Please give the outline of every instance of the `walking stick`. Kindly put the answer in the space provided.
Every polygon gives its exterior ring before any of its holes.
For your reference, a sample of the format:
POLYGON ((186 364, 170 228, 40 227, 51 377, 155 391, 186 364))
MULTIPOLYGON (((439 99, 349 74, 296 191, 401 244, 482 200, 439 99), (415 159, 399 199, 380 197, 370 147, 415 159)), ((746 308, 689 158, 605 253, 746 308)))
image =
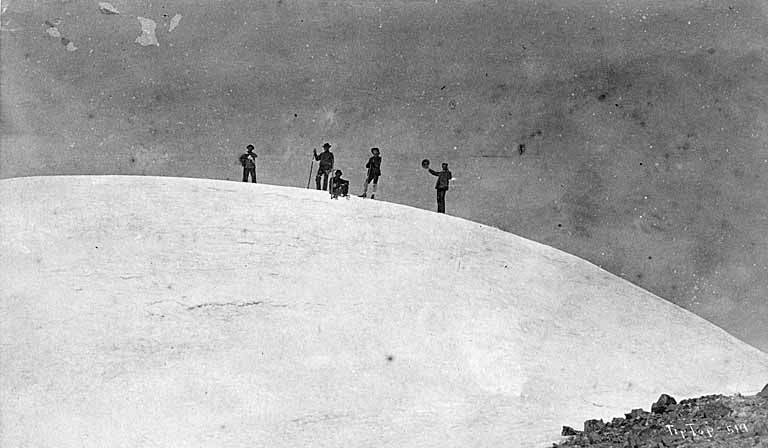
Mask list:
POLYGON ((313 169, 314 157, 311 160, 311 162, 307 186, 306 188, 309 189, 310 187, 311 178, 313 169))

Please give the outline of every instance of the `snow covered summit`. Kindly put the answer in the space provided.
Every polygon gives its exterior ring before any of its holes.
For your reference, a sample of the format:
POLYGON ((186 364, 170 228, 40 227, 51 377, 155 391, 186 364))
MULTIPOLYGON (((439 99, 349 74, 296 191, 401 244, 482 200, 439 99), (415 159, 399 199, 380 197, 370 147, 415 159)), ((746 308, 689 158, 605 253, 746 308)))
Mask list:
POLYGON ((663 392, 679 398, 710 393, 757 392, 768 380, 768 357, 700 318, 582 260, 546 246, 466 220, 383 202, 358 199, 331 201, 325 192, 220 181, 153 177, 75 176, 0 180, 0 417, 0 446, 100 447, 107 446, 241 447, 356 446, 394 447, 543 446, 557 438, 562 424, 577 426, 586 418, 620 416, 626 408, 646 407, 663 392))

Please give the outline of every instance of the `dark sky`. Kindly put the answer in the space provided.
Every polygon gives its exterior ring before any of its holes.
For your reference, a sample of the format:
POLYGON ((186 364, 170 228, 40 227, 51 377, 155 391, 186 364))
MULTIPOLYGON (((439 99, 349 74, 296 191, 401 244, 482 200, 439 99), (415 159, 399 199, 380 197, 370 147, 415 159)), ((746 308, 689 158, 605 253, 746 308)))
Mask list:
POLYGON ((448 162, 457 179, 448 194, 448 213, 497 227, 576 254, 710 320, 757 347, 768 352, 768 195, 768 21, 765 4, 758 1, 524 1, 206 1, 112 1, 120 15, 101 14, 96 1, 4 1, 2 20, 2 95, 0 177, 67 174, 134 174, 239 179, 237 157, 247 143, 256 145, 261 182, 305 187, 313 148, 330 141, 339 166, 359 191, 369 147, 378 146, 384 159, 380 199, 434 209, 434 180, 418 166, 422 158, 448 162), (158 46, 142 46, 134 41, 142 33, 138 16, 156 21, 158 46), (171 17, 183 16, 176 29, 169 31, 171 17), (54 23, 61 37, 50 36, 54 23))

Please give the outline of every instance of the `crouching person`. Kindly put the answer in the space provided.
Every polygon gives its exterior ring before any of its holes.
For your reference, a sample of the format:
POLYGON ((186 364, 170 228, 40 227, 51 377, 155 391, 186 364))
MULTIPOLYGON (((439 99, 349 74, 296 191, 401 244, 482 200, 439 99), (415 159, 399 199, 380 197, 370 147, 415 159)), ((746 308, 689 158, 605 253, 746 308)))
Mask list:
POLYGON ((348 197, 349 181, 342 178, 342 174, 343 174, 341 170, 336 170, 332 179, 331 180, 331 191, 332 199, 337 199, 339 196, 348 197))

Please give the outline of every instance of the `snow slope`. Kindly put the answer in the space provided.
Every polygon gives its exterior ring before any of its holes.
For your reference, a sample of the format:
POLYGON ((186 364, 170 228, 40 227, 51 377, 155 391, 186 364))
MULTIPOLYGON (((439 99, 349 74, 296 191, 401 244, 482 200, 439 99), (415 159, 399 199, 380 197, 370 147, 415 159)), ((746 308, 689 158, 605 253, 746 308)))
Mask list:
POLYGON ((321 192, 274 186, 175 178, 82 176, 0 180, 0 266, 1 446, 92 447, 172 446, 177 447, 393 447, 542 446, 557 438, 562 424, 577 426, 586 418, 618 416, 630 407, 647 407, 663 391, 679 398, 709 393, 756 392, 768 381, 768 356, 696 316, 578 258, 504 232, 461 219, 383 202, 359 199, 332 201, 321 192))

